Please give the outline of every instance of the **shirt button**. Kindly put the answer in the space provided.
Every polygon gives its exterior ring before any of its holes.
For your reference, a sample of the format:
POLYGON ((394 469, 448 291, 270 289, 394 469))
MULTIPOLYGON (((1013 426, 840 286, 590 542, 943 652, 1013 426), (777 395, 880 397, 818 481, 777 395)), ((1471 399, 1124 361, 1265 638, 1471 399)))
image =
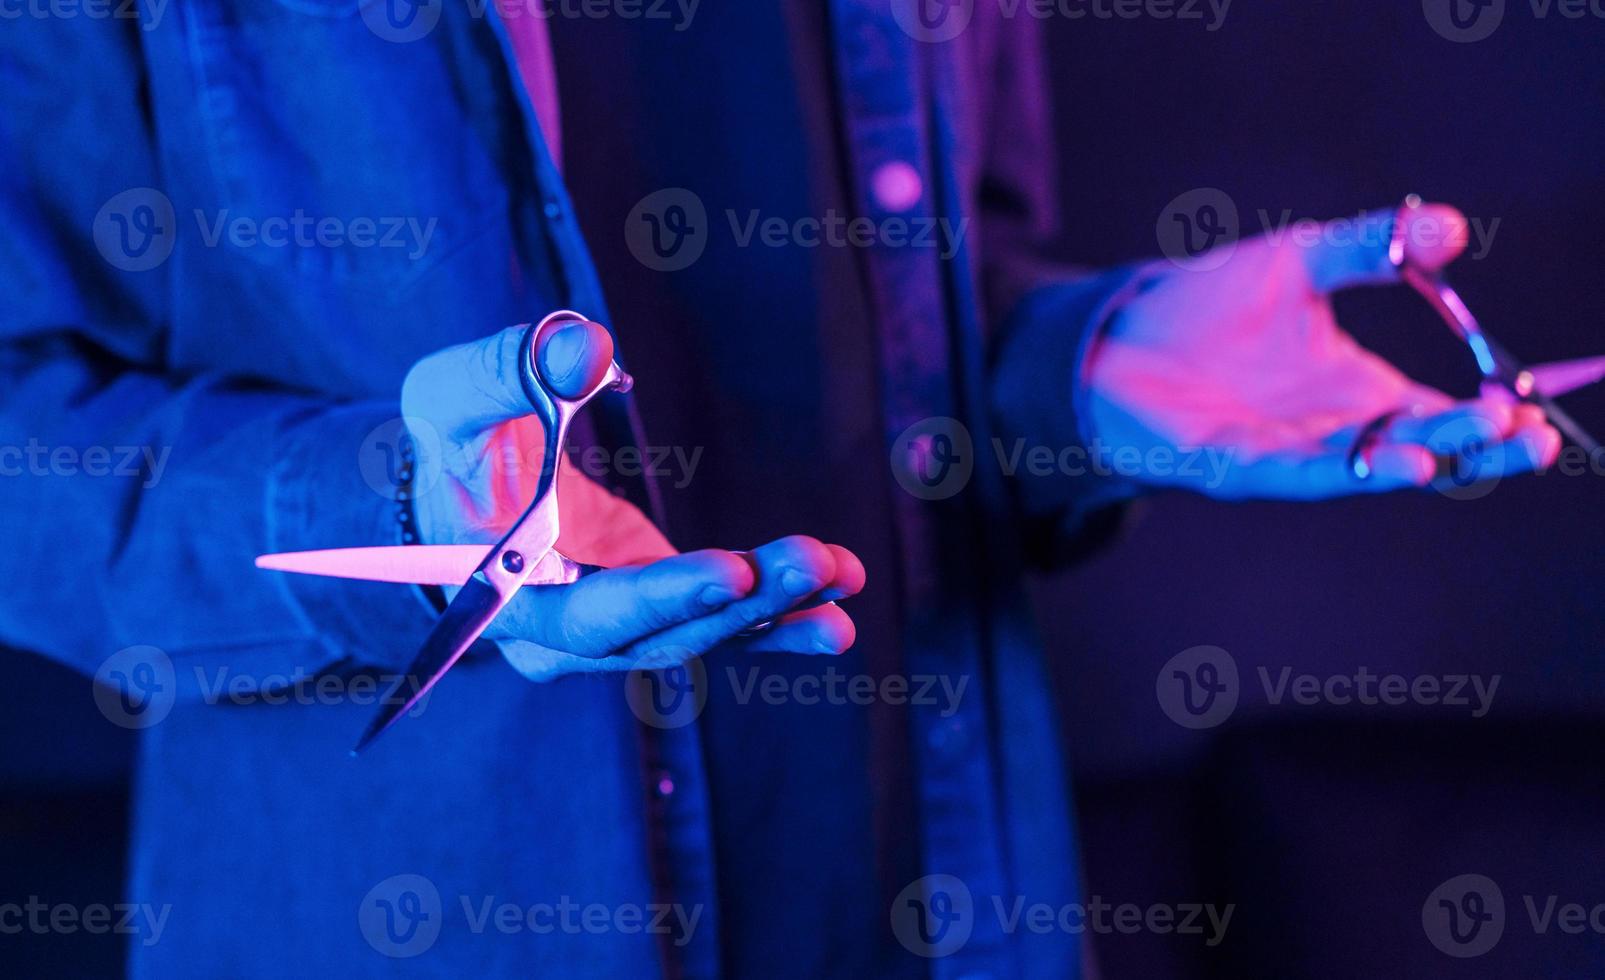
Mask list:
POLYGON ((562 214, 562 209, 559 203, 554 200, 547 200, 544 204, 543 210, 546 217, 551 220, 556 220, 560 218, 562 214))
POLYGON ((875 170, 871 182, 874 199, 881 208, 889 212, 898 213, 906 211, 918 204, 923 193, 922 181, 917 169, 905 161, 893 161, 882 165, 875 170))
POLYGON ((671 774, 666 770, 660 770, 656 775, 656 781, 654 789, 658 797, 663 798, 671 797, 675 791, 676 787, 671 774))

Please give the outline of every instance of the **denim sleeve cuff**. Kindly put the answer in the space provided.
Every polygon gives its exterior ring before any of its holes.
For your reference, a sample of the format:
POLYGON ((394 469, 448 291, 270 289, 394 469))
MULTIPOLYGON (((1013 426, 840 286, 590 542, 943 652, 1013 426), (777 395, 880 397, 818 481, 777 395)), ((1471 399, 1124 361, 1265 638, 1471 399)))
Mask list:
MULTIPOLYGON (((367 402, 333 407, 300 421, 285 433, 271 463, 266 502, 267 539, 274 552, 401 544, 394 495, 377 442, 399 423, 395 404, 367 402)), ((280 576, 293 604, 322 643, 331 661, 366 667, 404 668, 437 616, 419 589, 405 585, 287 573, 261 572, 280 576)))
POLYGON ((1139 486, 1103 464, 1107 454, 1089 425, 1088 394, 1082 381, 1084 362, 1101 332, 1120 309, 1160 274, 1148 265, 1119 268, 1085 278, 1043 285, 1025 295, 1004 322, 995 350, 992 371, 992 406, 999 436, 1027 452, 1043 446, 1052 452, 1056 466, 1021 466, 1012 482, 1031 557, 1044 564, 1062 564, 1107 541, 1120 526, 1125 504, 1139 496, 1139 486), (1076 465, 1057 465, 1064 459, 1076 465))

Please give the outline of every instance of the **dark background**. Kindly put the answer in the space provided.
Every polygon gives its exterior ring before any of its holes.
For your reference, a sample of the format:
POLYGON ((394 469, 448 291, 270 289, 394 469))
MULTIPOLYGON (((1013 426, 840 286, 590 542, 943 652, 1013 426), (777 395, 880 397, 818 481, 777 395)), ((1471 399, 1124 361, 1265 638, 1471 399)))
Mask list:
MULTIPOLYGON (((1100 957, 1109 977, 1594 977, 1605 975, 1605 937, 1534 934, 1519 895, 1595 904, 1605 901, 1605 840, 1600 639, 1605 621, 1605 477, 1549 474, 1466 501, 1428 494, 1312 505, 1224 505, 1179 495, 1150 501, 1122 544, 1039 588, 1039 608, 1055 657, 1083 824, 1090 892, 1114 902, 1234 901, 1239 908, 1221 948, 1155 935, 1098 937, 1100 957), (1492 709, 1478 720, 1467 709, 1268 706, 1254 670, 1352 674, 1363 664, 1376 673, 1502 675, 1492 709), (1200 643, 1228 649, 1242 674, 1242 700, 1229 722, 1213 731, 1187 731, 1160 712, 1154 682, 1166 659, 1200 643), (1484 873, 1503 889, 1508 926, 1497 948, 1477 959, 1451 960, 1428 943, 1419 918, 1426 896, 1448 877, 1484 873)), ((1498 30, 1480 43, 1453 44, 1433 31, 1418 0, 1395 3, 1236 3, 1212 35, 1200 23, 1090 20, 1048 23, 1074 257, 1099 265, 1155 253, 1158 215, 1175 196, 1198 186, 1225 190, 1252 234, 1261 211, 1328 218, 1391 205, 1409 191, 1456 204, 1485 223, 1501 219, 1486 258, 1458 265, 1453 278, 1486 327, 1524 358, 1545 360, 1605 352, 1605 166, 1605 21, 1536 17, 1528 3, 1512 1, 1498 30)), ((1403 288, 1346 293, 1338 308, 1354 333, 1425 380, 1472 394, 1469 366, 1425 305, 1403 288)), ((1605 392, 1570 398, 1578 418, 1605 426, 1605 392)))
MULTIPOLYGON (((1226 942, 1209 950, 1197 938, 1100 935, 1098 952, 1108 977, 1581 977, 1605 974, 1605 936, 1534 935, 1519 896, 1605 903, 1605 791, 1599 635, 1605 623, 1604 477, 1545 475, 1464 502, 1430 494, 1309 506, 1223 505, 1177 495, 1148 502, 1120 545, 1038 588, 1039 606, 1057 669, 1082 818, 1090 892, 1114 903, 1235 902, 1226 942), (1258 666, 1314 673, 1500 674, 1501 686, 1486 718, 1449 708, 1267 706, 1253 674, 1258 666), (1244 677, 1242 702, 1227 724, 1203 733, 1180 728, 1159 711, 1154 680, 1171 655, 1201 643, 1228 649, 1244 677), (1475 960, 1451 960, 1428 944, 1419 921, 1424 898, 1446 878, 1485 873, 1504 889, 1508 923, 1498 948, 1475 960)), ((1197 21, 1050 19, 1050 61, 1060 109, 1071 255, 1099 266, 1157 253, 1155 225, 1169 200, 1194 187, 1217 187, 1232 197, 1250 234, 1260 211, 1324 218, 1392 204, 1408 191, 1455 203, 1484 222, 1501 221, 1487 257, 1455 269, 1456 282, 1489 329, 1534 361, 1605 352, 1605 180, 1605 20, 1543 17, 1514 0, 1491 38, 1457 45, 1434 33, 1419 3, 1273 4, 1237 0, 1216 33, 1197 21)), ((133 737, 104 723, 83 680, 29 655, 0 654, 0 896, 48 891, 51 902, 118 901, 133 737)), ((1401 289, 1345 295, 1340 307, 1352 330, 1427 380, 1470 393, 1468 366, 1429 312, 1401 289)), ((0 937, 0 961, 9 975, 116 975, 122 956, 115 937, 0 937)), ((1580 420, 1605 428, 1605 394, 1592 391, 1569 400, 1580 420)))

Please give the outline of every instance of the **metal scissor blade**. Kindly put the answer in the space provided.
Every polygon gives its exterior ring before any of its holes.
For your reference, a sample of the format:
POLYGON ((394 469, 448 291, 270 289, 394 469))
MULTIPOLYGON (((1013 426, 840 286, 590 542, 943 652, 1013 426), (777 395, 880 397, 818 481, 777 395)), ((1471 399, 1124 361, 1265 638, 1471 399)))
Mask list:
POLYGON ((436 623, 408 670, 404 689, 413 692, 403 701, 389 701, 373 719, 353 750, 353 755, 360 752, 422 699, 483 632, 509 599, 478 575, 468 580, 436 623))
MULTIPOLYGON (((402 584, 456 586, 465 582, 495 549, 494 545, 468 544, 464 545, 395 545, 274 553, 258 556, 254 563, 259 568, 290 573, 402 584)), ((585 571, 606 567, 594 565, 583 566, 553 548, 536 566, 523 585, 565 584, 575 581, 585 571)))
POLYGON ((1560 431, 1591 456, 1599 452, 1600 444, 1550 397, 1542 391, 1535 391, 1529 398, 1542 409, 1550 422, 1560 431))
POLYGON ((542 331, 554 323, 585 320, 578 314, 567 310, 554 312, 524 332, 518 355, 518 377, 533 413, 541 422, 545 437, 541 475, 534 497, 525 512, 497 544, 485 554, 429 634, 409 670, 412 694, 402 705, 387 704, 366 730, 353 752, 359 752, 415 705, 466 651, 525 584, 531 581, 573 581, 581 573, 578 565, 553 551, 560 533, 557 474, 572 417, 596 395, 607 388, 626 389, 631 380, 613 360, 587 391, 566 396, 552 390, 536 365, 542 331))
MULTIPOLYGON (((1467 343, 1485 380, 1485 397, 1491 386, 1506 388, 1509 395, 1538 405, 1556 428, 1591 455, 1598 452, 1600 444, 1554 401, 1554 397, 1595 382, 1605 375, 1605 357, 1532 367, 1528 367, 1515 359, 1485 332, 1454 288, 1439 275, 1407 263, 1403 238, 1398 235, 1403 223, 1396 219, 1388 256, 1403 281, 1427 300, 1456 334, 1467 343)), ((1421 205, 1418 195, 1408 195, 1404 207, 1413 208, 1421 205)))
POLYGON ((258 568, 294 573, 406 584, 448 586, 460 585, 472 575, 492 549, 491 545, 466 544, 462 545, 404 545, 342 548, 268 554, 257 557, 255 563, 258 568))
POLYGON ((1605 379, 1605 356, 1534 365, 1526 368, 1534 378, 1536 390, 1547 397, 1553 398, 1562 396, 1605 379))

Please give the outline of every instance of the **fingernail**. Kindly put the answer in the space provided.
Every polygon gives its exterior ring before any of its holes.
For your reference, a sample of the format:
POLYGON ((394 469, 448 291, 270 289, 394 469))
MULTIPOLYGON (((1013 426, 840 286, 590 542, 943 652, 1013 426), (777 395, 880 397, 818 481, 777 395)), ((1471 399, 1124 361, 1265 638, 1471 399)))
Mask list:
POLYGON ((825 639, 821 638, 814 641, 814 648, 818 653, 828 655, 840 655, 843 651, 837 647, 837 645, 825 639))
POLYGON ((1525 433, 1522 437, 1523 447, 1535 469, 1546 470, 1555 462, 1562 447, 1562 439, 1552 429, 1533 433, 1525 433))
POLYGON ((574 323, 558 327, 546 340, 544 347, 544 364, 549 382, 560 382, 567 379, 578 367, 587 349, 587 330, 583 324, 574 323))
POLYGON ((1437 462, 1429 451, 1413 446, 1394 446, 1381 449, 1372 455, 1371 462, 1375 473, 1389 482, 1401 482, 1424 487, 1437 473, 1437 462))
POLYGON ((706 608, 711 609, 721 607, 730 603, 741 597, 741 593, 727 586, 721 585, 709 585, 698 594, 698 601, 706 608))
POLYGON ((788 568, 781 573, 780 580, 781 589, 789 596, 798 597, 808 595, 817 588, 814 577, 794 568, 788 568))

